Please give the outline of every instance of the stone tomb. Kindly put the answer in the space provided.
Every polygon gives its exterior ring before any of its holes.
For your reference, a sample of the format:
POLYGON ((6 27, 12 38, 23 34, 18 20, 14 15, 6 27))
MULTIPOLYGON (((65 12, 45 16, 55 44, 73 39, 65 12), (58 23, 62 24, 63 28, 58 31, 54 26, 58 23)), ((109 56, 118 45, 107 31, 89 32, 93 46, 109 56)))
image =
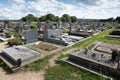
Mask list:
POLYGON ((93 51, 85 50, 80 50, 80 51, 73 53, 71 53, 69 57, 68 57, 61 59, 66 62, 81 68, 89 71, 100 75, 102 73, 104 75, 106 75, 112 77, 116 77, 116 78, 120 77, 120 73, 119 66, 120 63, 116 61, 112 61, 111 57, 112 56, 108 54, 98 53, 93 51))
POLYGON ((69 34, 72 35, 84 37, 88 37, 94 34, 93 33, 90 29, 89 31, 85 26, 84 28, 80 26, 80 24, 79 23, 73 24, 73 22, 70 26, 70 30, 69 34), (82 28, 83 28, 83 29, 82 30, 82 28))
POLYGON ((15 68, 18 68, 27 64, 39 58, 40 57, 40 53, 37 52, 29 49, 23 46, 16 46, 8 48, 7 48, 3 50, 3 54, 2 52, 0 56, 1 58, 13 71, 17 69, 15 68), (18 65, 18 60, 21 59, 21 63, 20 66, 16 66, 18 65))
POLYGON ((32 30, 27 30, 25 33, 25 42, 26 44, 36 42, 38 41, 38 34, 37 29, 30 29, 32 30))
POLYGON ((111 38, 115 38, 120 39, 120 29, 116 30, 114 30, 108 35, 105 37, 111 38))

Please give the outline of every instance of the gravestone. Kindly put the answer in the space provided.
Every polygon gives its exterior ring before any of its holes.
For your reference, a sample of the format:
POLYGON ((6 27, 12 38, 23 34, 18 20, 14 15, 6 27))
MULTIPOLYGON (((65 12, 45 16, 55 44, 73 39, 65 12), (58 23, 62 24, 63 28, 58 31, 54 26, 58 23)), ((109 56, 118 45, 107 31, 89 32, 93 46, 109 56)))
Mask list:
POLYGON ((25 33, 25 42, 26 44, 36 42, 38 41, 38 34, 37 29, 30 29, 32 30, 27 30, 25 33))
POLYGON ((17 67, 21 67, 32 62, 36 60, 40 57, 41 54, 35 51, 31 50, 30 49, 23 46, 16 46, 8 48, 7 48, 3 50, 3 53, 1 53, 0 57, 10 68, 11 69, 14 71, 16 67, 17 70, 17 67))

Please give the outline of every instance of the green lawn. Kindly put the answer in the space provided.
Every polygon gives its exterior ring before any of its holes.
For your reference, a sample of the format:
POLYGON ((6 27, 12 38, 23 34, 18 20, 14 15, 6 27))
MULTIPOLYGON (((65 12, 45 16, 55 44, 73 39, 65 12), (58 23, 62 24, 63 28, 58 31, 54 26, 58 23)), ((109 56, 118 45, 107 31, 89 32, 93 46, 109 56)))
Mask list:
MULTIPOLYGON (((101 76, 99 76, 90 72, 83 70, 79 68, 73 66, 64 62, 62 62, 59 60, 57 61, 60 63, 56 63, 59 65, 54 67, 49 67, 46 72, 45 76, 45 80, 110 80, 105 78, 104 78, 101 76)), ((112 29, 105 31, 100 33, 100 34, 94 36, 83 41, 81 41, 72 46, 72 47, 64 49, 64 50, 68 50, 72 48, 78 47, 79 48, 84 48, 90 44, 91 43, 95 41, 100 41, 110 43, 116 44, 120 44, 120 40, 114 39, 109 39, 104 37, 104 36, 109 34, 109 32, 110 32, 114 29, 112 29)), ((64 57, 69 55, 61 55, 59 59, 64 57)))
POLYGON ((111 29, 106 31, 99 33, 101 34, 96 35, 91 38, 87 39, 83 41, 81 41, 72 46, 73 49, 73 47, 86 48, 86 46, 87 46, 91 43, 95 41, 99 41, 109 43, 116 44, 120 44, 120 38, 119 40, 117 39, 109 38, 105 38, 105 36, 109 34, 113 29, 111 29))
POLYGON ((85 70, 83 70, 79 68, 68 64, 61 61, 58 61, 58 64, 60 65, 53 67, 49 67, 49 68, 46 72, 45 76, 45 80, 111 80, 109 79, 101 77, 103 76, 99 76, 97 75, 92 73, 85 70))
POLYGON ((0 43, 3 42, 0 38, 0 43))

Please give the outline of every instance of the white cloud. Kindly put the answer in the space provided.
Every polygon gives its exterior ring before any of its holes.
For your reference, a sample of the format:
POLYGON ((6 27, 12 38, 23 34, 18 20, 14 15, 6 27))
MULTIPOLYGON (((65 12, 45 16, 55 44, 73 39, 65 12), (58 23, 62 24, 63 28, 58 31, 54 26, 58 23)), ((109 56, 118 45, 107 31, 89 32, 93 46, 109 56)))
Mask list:
POLYGON ((14 3, 25 3, 25 0, 7 0, 14 3))
MULTIPOLYGON (((58 16, 61 16, 66 13, 67 14, 74 16, 77 16, 79 18, 84 18, 82 17, 89 18, 106 18, 119 16, 120 12, 119 9, 120 11, 120 2, 117 0, 98 0, 103 4, 101 4, 97 6, 96 5, 94 6, 87 5, 81 4, 77 4, 76 2, 76 5, 70 4, 66 4, 62 2, 60 2, 57 0, 36 0, 25 2, 25 0, 10 0, 8 1, 12 1, 16 3, 20 3, 18 4, 13 4, 8 8, 4 5, 0 5, 1 9, 0 7, 0 18, 3 19, 3 18, 10 19, 19 19, 24 16, 25 16, 30 13, 36 15, 34 16, 39 16, 37 17, 50 13, 54 14, 58 16)), ((90 1, 92 0, 88 0, 90 1)))

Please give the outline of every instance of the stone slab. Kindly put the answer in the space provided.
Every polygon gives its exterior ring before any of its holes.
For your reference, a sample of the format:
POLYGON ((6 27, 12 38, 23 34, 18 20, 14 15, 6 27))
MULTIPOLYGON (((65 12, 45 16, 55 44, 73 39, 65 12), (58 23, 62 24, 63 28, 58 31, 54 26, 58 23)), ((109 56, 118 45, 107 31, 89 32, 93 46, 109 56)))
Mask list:
POLYGON ((22 63, 26 62, 39 56, 40 56, 40 53, 34 51, 27 48, 23 46, 16 46, 8 48, 7 48, 3 50, 3 53, 7 56, 8 56, 15 64, 17 60, 20 59, 22 60, 22 63))

